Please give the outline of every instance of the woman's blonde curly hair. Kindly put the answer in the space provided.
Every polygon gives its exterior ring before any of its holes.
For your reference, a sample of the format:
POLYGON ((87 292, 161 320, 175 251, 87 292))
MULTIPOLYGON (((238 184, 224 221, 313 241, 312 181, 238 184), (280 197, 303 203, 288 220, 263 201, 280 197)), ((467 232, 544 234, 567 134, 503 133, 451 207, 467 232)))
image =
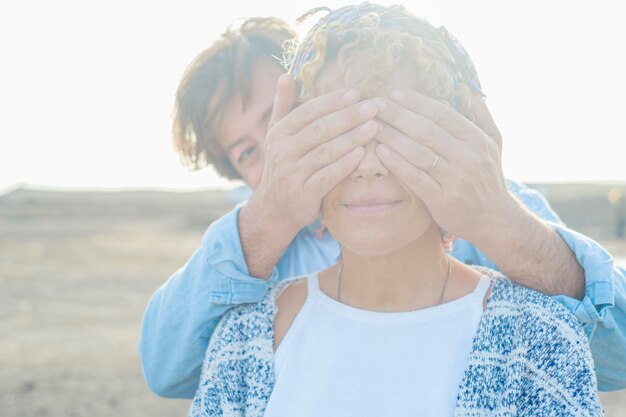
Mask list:
MULTIPOLYGON (((448 104, 472 121, 471 94, 484 96, 474 67, 468 55, 456 39, 449 34, 445 28, 436 28, 426 21, 411 14, 402 6, 386 6, 364 3, 331 11, 315 25, 301 42, 292 42, 286 48, 283 62, 299 86, 300 100, 305 101, 317 95, 315 82, 326 63, 335 62, 343 81, 347 81, 348 71, 356 65, 368 69, 367 76, 361 78, 352 86, 360 90, 364 96, 371 96, 391 79, 399 65, 407 63, 414 69, 420 92, 448 104)), ((301 19, 305 18, 327 8, 317 8, 307 13, 301 19)))

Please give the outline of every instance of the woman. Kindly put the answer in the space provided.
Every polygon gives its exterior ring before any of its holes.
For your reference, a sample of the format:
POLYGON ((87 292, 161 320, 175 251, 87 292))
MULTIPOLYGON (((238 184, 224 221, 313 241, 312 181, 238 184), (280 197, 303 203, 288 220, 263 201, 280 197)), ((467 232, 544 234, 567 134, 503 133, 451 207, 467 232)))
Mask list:
MULTIPOLYGON (((337 265, 311 276, 286 280, 274 287, 262 302, 234 308, 221 320, 208 346, 201 381, 189 415, 304 416, 322 415, 465 416, 493 415, 504 416, 601 416, 588 342, 574 316, 547 297, 516 285, 492 271, 472 268, 452 259, 446 252, 448 241, 419 198, 390 173, 384 148, 375 140, 365 146, 357 169, 324 198, 321 215, 329 233, 340 243, 343 257, 337 265)), ((382 114, 401 110, 391 99, 416 90, 442 101, 472 119, 472 94, 482 95, 476 72, 463 48, 444 30, 435 28, 400 8, 365 4, 332 11, 314 27, 294 53, 290 73, 300 83, 302 100, 345 87, 358 89, 362 96, 373 97, 381 112, 377 138, 403 141, 404 133, 383 122, 382 114)), ((435 156, 430 170, 446 163, 435 156)), ((431 137, 439 136, 435 125, 431 137)))

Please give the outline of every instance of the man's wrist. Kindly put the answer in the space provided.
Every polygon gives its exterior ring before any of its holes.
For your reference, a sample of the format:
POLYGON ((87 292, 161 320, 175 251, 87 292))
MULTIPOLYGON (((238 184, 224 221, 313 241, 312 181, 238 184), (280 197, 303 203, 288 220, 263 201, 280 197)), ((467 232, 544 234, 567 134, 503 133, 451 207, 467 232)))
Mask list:
POLYGON ((493 221, 484 234, 474 244, 501 269, 503 273, 519 284, 550 295, 566 295, 572 298, 581 299, 584 295, 584 271, 570 248, 558 233, 531 212, 515 197, 511 195, 512 202, 505 211, 495 215, 493 221))
POLYGON ((280 208, 275 206, 271 198, 267 198, 260 190, 256 190, 252 195, 246 204, 240 211, 240 216, 244 224, 244 227, 249 229, 255 235, 270 236, 275 237, 281 240, 289 239, 285 246, 286 248, 303 226, 296 225, 289 221, 290 219, 282 214, 280 208))
POLYGON ((501 243, 509 241, 511 239, 520 239, 523 235, 524 222, 528 221, 527 216, 532 216, 518 199, 514 195, 507 191, 497 202, 494 202, 489 206, 493 209, 485 211, 483 220, 476 223, 479 227, 470 235, 462 237, 469 241, 484 252, 491 252, 501 247, 501 243))
POLYGON ((239 234, 243 252, 250 276, 268 279, 280 257, 300 230, 293 226, 285 219, 280 217, 279 212, 273 209, 272 205, 266 202, 261 194, 255 192, 245 206, 240 209, 238 219, 239 234))

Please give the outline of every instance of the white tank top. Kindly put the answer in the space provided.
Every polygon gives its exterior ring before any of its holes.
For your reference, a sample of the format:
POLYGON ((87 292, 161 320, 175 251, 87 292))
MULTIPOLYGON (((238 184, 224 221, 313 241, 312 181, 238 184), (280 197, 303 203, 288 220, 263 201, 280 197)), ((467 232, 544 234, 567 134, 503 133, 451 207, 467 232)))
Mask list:
POLYGON ((319 289, 318 275, 308 276, 308 290, 307 299, 275 353, 275 386, 266 407, 265 417, 348 416, 363 417, 453 416, 458 390, 465 370, 473 339, 483 312, 483 299, 491 280, 484 275, 472 293, 442 305, 410 312, 375 312, 352 307, 332 299, 319 289))

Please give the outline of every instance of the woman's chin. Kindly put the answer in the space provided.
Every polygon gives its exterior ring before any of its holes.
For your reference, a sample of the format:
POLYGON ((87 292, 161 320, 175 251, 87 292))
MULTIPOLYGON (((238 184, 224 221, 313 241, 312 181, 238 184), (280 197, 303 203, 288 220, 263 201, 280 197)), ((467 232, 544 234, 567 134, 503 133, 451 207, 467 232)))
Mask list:
POLYGON ((343 247, 360 256, 369 257, 384 256, 397 251, 424 239, 424 244, 429 244, 440 238, 438 226, 434 227, 434 222, 430 216, 419 221, 396 221, 377 224, 373 222, 369 224, 342 224, 337 228, 335 224, 326 224, 330 233, 343 247))
POLYGON ((400 241, 392 236, 362 239, 346 239, 341 241, 341 245, 357 255, 365 257, 371 257, 384 256, 397 250, 404 246, 400 241))

